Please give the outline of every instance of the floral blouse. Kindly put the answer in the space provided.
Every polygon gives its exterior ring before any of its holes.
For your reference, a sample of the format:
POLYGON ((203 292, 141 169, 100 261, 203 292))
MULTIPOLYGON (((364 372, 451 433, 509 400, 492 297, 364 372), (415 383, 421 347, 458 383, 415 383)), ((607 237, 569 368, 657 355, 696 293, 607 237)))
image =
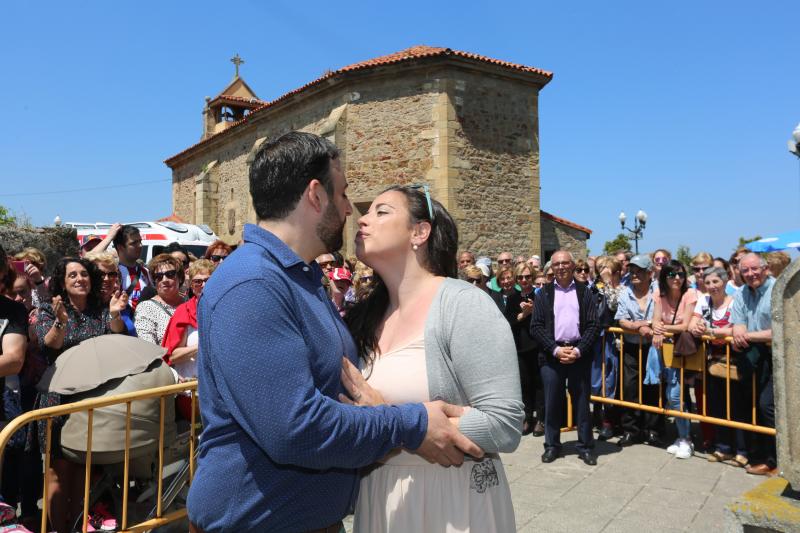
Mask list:
POLYGON ((112 332, 111 327, 111 318, 108 308, 87 308, 82 314, 70 305, 66 305, 68 318, 65 327, 64 345, 59 349, 48 348, 45 344, 45 337, 52 327, 56 317, 51 304, 43 303, 39 309, 35 329, 38 342, 43 354, 51 365, 61 353, 85 340, 112 332))

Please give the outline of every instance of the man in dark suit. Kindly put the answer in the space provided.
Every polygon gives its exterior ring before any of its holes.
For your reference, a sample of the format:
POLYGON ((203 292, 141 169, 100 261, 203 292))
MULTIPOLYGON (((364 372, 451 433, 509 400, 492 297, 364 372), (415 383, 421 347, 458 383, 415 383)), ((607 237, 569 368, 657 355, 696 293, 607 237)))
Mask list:
POLYGON ((589 465, 596 465, 597 459, 595 455, 590 413, 590 384, 592 347, 599 332, 596 304, 591 292, 585 284, 576 282, 573 277, 575 264, 572 255, 566 251, 558 251, 550 258, 556 280, 545 285, 536 297, 531 323, 531 336, 538 341, 540 348, 539 354, 545 399, 545 451, 542 457, 542 462, 549 463, 558 458, 560 451, 560 426, 563 419, 565 382, 570 393, 577 422, 579 442, 578 446, 579 458, 589 465))

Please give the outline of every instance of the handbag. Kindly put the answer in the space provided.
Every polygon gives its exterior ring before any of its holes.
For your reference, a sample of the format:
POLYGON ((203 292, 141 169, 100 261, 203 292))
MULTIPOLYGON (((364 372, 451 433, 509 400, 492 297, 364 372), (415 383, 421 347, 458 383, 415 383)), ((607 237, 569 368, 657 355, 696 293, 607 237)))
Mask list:
MULTIPOLYGON (((705 343, 701 343, 698 345, 697 341, 687 330, 679 334, 677 338, 669 339, 665 339, 662 348, 662 353, 665 365, 672 368, 701 372, 703 371, 706 354, 705 343)), ((681 295, 674 312, 672 323, 674 325, 683 295, 681 295)))
MULTIPOLYGON (((708 373, 716 378, 727 379, 727 363, 720 361, 715 361, 708 366, 708 373)), ((742 376, 735 364, 731 364, 730 369, 730 377, 731 381, 741 381, 742 376)))

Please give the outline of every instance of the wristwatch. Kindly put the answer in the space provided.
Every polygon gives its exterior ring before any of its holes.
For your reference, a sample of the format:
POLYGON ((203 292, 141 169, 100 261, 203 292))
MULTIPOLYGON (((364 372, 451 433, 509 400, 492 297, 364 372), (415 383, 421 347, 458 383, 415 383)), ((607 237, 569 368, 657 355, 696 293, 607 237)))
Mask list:
POLYGON ((65 326, 66 325, 62 322, 58 320, 54 321, 54 326, 58 329, 60 330, 64 328, 65 326))

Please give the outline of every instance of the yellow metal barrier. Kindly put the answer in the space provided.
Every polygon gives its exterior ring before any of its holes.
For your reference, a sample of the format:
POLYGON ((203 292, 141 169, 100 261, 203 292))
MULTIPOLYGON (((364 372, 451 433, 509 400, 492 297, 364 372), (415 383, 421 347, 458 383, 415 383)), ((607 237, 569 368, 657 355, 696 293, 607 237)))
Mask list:
MULTIPOLYGON (((639 372, 638 389, 638 402, 632 402, 606 397, 606 356, 607 344, 603 342, 602 373, 602 388, 600 396, 592 395, 591 400, 597 402, 687 419, 774 436, 776 432, 775 428, 759 425, 757 417, 756 374, 752 373, 752 394, 751 423, 742 422, 731 419, 731 337, 719 338, 704 336, 701 341, 707 344, 713 340, 724 340, 726 344, 725 362, 726 366, 726 418, 715 417, 707 415, 707 401, 706 386, 709 375, 707 361, 703 359, 702 382, 703 397, 701 413, 697 414, 683 411, 683 401, 685 390, 685 369, 680 367, 680 411, 663 407, 663 384, 659 381, 658 407, 642 403, 643 369, 643 346, 641 338, 636 331, 630 331, 615 327, 605 329, 608 334, 615 335, 615 341, 623 341, 621 334, 627 334, 639 336, 638 368, 639 372)), ((624 369, 622 349, 620 349, 619 380, 619 397, 624 399, 624 369)), ((567 421, 567 427, 571 428, 573 424, 570 415, 567 421)))
POLYGON ((168 398, 182 392, 190 392, 191 412, 188 461, 189 467, 189 483, 194 475, 197 434, 197 380, 183 383, 101 398, 87 400, 26 412, 10 421, 0 433, 0 465, 7 444, 13 434, 25 426, 41 420, 46 421, 43 485, 43 499, 41 523, 41 533, 48 532, 48 507, 49 503, 48 486, 52 446, 51 437, 53 420, 58 417, 84 411, 88 414, 87 431, 86 458, 83 500, 83 518, 81 530, 86 533, 88 524, 91 478, 91 466, 93 419, 94 411, 99 408, 126 403, 126 419, 123 476, 122 516, 120 532, 143 532, 184 518, 187 514, 186 508, 163 514, 163 475, 165 442, 165 406, 168 398), (133 401, 160 398, 160 419, 158 453, 157 494, 155 517, 133 525, 128 525, 128 502, 130 482, 130 455, 131 405, 133 401))

